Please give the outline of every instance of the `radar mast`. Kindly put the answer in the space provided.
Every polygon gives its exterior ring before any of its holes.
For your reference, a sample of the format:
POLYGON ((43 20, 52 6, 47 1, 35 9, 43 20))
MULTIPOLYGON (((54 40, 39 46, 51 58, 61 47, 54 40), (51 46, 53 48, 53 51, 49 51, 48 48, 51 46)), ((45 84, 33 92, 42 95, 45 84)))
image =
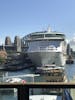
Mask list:
POLYGON ((51 27, 49 25, 47 31, 49 34, 51 31, 51 27))

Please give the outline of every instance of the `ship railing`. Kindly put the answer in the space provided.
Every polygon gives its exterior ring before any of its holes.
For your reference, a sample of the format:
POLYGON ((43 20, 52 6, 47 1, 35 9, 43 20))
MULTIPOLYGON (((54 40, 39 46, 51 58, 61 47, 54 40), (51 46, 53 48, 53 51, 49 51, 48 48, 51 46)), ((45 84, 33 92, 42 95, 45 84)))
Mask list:
MULTIPOLYGON (((17 97, 18 99, 16 100, 29 100, 29 89, 34 88, 32 89, 36 88, 34 89, 40 88, 44 88, 51 89, 49 88, 53 89, 52 88, 59 89, 63 88, 61 89, 68 89, 75 88, 75 83, 70 82, 66 83, 62 82, 38 82, 34 83, 36 82, 32 83, 34 82, 30 83, 31 82, 27 83, 16 83, 12 84, 8 83, 9 84, 5 83, 0 83, 0 89, 3 88, 3 89, 10 88, 16 88, 17 90, 17 97)), ((64 95, 62 100, 66 100, 64 98, 64 95)), ((72 100, 74 99, 69 99, 72 100)))

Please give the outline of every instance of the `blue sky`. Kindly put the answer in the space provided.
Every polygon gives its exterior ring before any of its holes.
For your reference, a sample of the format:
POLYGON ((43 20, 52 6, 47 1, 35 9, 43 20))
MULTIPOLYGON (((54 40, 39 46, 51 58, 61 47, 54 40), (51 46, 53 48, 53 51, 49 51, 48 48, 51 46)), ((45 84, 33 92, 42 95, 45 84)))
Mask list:
POLYGON ((46 30, 49 25, 51 27, 53 31, 57 31, 62 32, 65 34, 68 39, 70 39, 72 38, 74 33, 75 33, 75 0, 0 0, 0 43, 4 42, 4 40, 6 36, 10 36, 11 40, 13 41, 15 36, 17 35, 21 37, 22 37, 29 33, 37 31, 46 30))

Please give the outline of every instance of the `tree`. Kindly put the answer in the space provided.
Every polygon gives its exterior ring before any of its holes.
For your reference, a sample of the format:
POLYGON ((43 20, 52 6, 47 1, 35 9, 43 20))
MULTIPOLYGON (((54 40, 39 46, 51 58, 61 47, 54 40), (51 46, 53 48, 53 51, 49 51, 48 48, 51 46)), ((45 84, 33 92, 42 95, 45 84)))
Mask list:
POLYGON ((1 50, 0 53, 0 64, 3 64, 5 61, 7 57, 7 55, 6 51, 1 50))

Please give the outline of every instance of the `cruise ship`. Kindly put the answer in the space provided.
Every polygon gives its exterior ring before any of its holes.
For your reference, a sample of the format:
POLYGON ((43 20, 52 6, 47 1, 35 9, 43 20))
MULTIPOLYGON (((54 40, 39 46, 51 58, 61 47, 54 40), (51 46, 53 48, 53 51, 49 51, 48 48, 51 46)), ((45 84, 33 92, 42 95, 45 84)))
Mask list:
POLYGON ((55 64, 56 66, 60 66, 60 67, 64 66, 66 57, 66 53, 67 45, 65 40, 65 36, 64 34, 60 32, 52 31, 51 30, 49 27, 47 31, 34 32, 29 34, 24 37, 25 43, 26 46, 28 47, 27 52, 28 55, 31 60, 36 67, 38 67, 50 65, 55 64))

